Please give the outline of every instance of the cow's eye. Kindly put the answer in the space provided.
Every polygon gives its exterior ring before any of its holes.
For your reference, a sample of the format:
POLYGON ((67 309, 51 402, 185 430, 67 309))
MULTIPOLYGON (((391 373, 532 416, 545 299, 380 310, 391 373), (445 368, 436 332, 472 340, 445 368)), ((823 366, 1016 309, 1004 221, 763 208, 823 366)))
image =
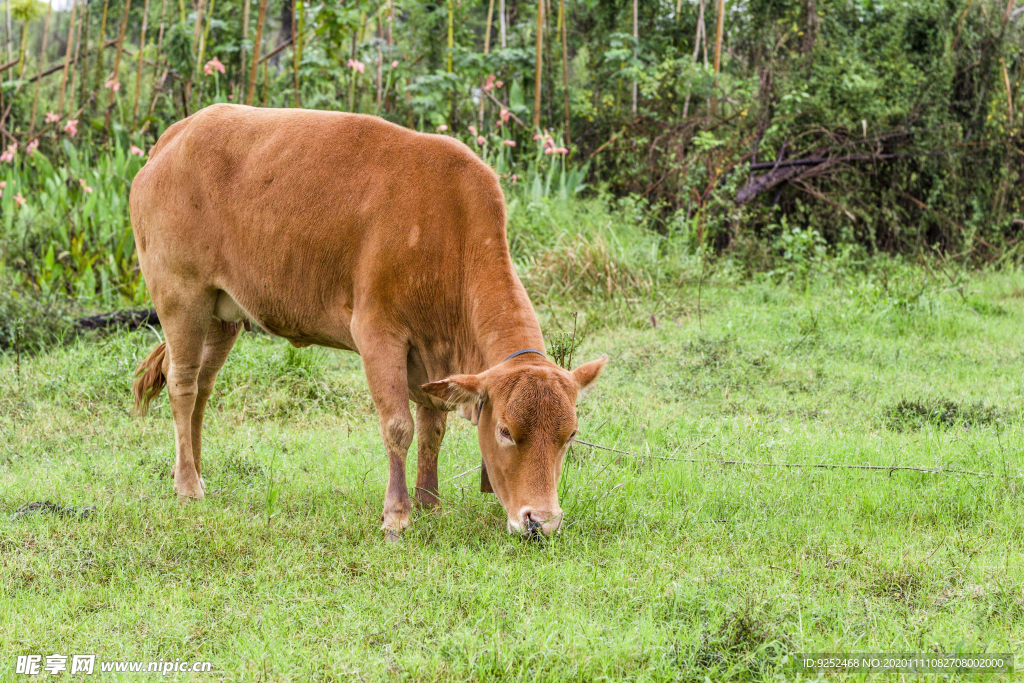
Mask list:
POLYGON ((511 434, 509 430, 505 425, 501 425, 498 430, 501 437, 509 441, 513 441, 511 434))

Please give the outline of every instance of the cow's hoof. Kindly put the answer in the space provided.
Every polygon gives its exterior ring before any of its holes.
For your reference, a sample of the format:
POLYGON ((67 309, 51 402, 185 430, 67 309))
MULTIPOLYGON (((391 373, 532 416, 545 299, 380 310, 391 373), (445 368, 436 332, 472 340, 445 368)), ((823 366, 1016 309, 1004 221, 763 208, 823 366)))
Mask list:
POLYGON ((180 481, 175 480, 175 490, 178 495, 180 503, 185 503, 191 500, 203 500, 205 497, 204 485, 201 477, 194 477, 190 480, 180 481))
POLYGON ((409 526, 410 520, 408 512, 385 512, 383 516, 383 523, 381 529, 386 532, 398 535, 407 527, 409 526))

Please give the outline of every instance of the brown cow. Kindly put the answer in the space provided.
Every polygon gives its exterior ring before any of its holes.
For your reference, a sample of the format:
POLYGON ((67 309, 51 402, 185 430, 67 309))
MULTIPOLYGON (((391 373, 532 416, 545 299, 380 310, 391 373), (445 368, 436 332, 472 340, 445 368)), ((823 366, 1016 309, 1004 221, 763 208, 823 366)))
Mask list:
POLYGON ((370 116, 295 109, 262 109, 223 104, 211 106, 171 126, 159 140, 130 188, 130 211, 140 265, 167 338, 140 364, 134 389, 138 412, 167 384, 175 431, 174 487, 181 499, 202 499, 201 436, 203 414, 217 375, 237 338, 239 323, 251 321, 300 347, 311 343, 360 353, 390 464, 381 527, 393 535, 408 525, 411 508, 404 463, 415 432, 409 401, 417 403, 415 428, 418 439, 416 501, 429 508, 438 502, 437 458, 449 410, 456 407, 476 424, 483 462, 482 489, 491 486, 507 512, 509 531, 552 533, 562 522, 556 489, 566 449, 576 430, 576 394, 595 380, 606 362, 605 356, 569 372, 548 361, 540 351, 544 348, 538 319, 511 262, 506 236, 504 198, 495 174, 468 147, 450 137, 418 133, 370 116))

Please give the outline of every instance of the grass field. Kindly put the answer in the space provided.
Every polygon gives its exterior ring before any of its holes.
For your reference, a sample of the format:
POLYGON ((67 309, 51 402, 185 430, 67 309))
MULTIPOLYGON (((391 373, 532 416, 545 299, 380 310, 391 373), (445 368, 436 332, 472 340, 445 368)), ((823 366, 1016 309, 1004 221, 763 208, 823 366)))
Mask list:
MULTIPOLYGON (((206 424, 204 458, 207 501, 179 507, 172 491, 173 440, 165 393, 145 420, 130 416, 130 372, 158 339, 152 330, 84 339, 30 358, 0 360, 0 652, 0 679, 13 679, 16 654, 92 653, 109 660, 210 660, 213 674, 178 674, 177 679, 249 681, 424 680, 806 680, 818 677, 786 666, 785 656, 798 652, 1024 652, 1024 443, 1022 439, 1024 276, 1017 271, 975 276, 955 293, 924 272, 906 268, 893 281, 868 274, 821 278, 809 285, 714 280, 703 286, 698 317, 696 285, 683 284, 669 303, 659 298, 653 327, 642 300, 590 329, 576 360, 608 353, 612 362, 580 410, 581 438, 617 451, 574 446, 560 488, 569 528, 545 544, 510 537, 495 497, 478 493, 477 472, 452 479, 480 462, 474 427, 452 417, 441 457, 442 506, 416 515, 401 544, 387 544, 378 528, 387 468, 358 356, 290 346, 265 336, 244 335, 221 375, 206 424), (8 519, 21 504, 44 500, 97 510, 85 519, 36 513, 8 519), (898 465, 946 472, 783 465, 898 465)), ((964 675, 957 680, 1010 680, 1013 675, 964 675)), ((587 299, 562 306, 587 311, 587 299)), ((546 325, 553 309, 539 305, 546 325)))

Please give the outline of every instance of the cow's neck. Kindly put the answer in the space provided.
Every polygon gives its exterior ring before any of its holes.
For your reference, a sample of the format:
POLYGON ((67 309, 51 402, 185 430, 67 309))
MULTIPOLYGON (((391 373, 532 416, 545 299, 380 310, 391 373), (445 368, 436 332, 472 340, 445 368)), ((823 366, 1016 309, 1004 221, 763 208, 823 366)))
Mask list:
POLYGON ((471 304, 470 327, 467 331, 471 337, 470 352, 460 363, 462 372, 478 373, 499 364, 516 351, 527 348, 545 351, 543 337, 536 314, 523 287, 509 262, 506 268, 494 269, 484 277, 478 279, 471 304))

